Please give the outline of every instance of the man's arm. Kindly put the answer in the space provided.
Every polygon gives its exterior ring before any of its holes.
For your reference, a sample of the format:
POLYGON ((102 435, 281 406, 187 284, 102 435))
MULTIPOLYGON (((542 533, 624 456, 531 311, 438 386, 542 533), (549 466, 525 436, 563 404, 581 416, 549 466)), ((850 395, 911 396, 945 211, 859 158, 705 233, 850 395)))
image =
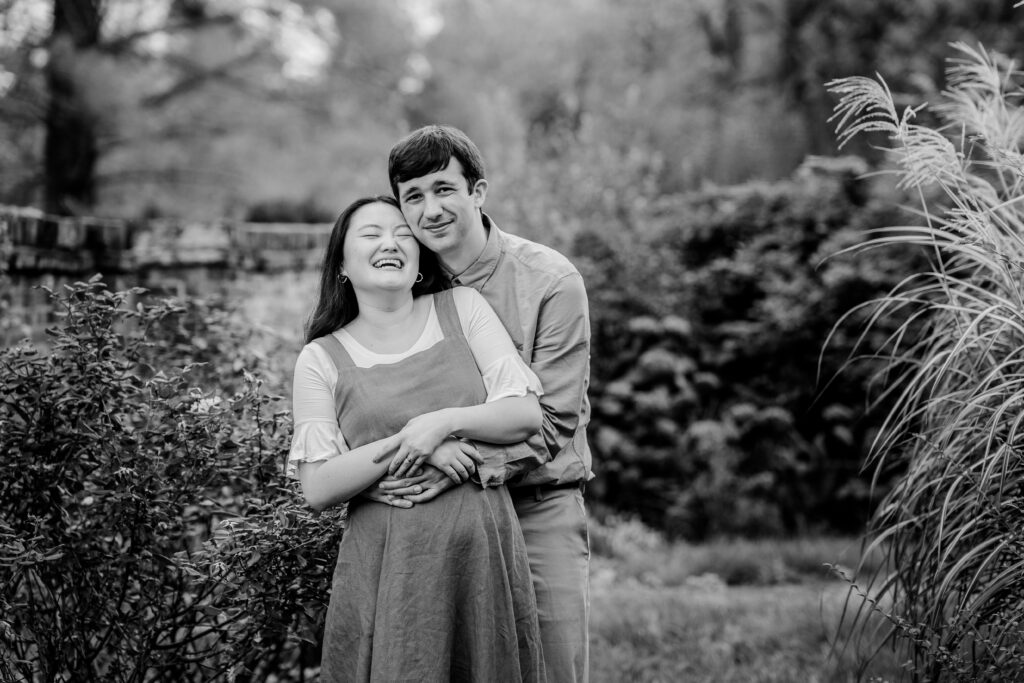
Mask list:
POLYGON ((572 273, 556 281, 546 294, 539 309, 533 353, 529 365, 541 381, 544 393, 540 398, 542 420, 541 431, 525 442, 508 446, 475 442, 485 462, 477 468, 480 482, 483 486, 496 486, 520 478, 537 467, 549 462, 571 442, 578 426, 589 376, 590 332, 588 301, 582 278, 578 273, 572 273))

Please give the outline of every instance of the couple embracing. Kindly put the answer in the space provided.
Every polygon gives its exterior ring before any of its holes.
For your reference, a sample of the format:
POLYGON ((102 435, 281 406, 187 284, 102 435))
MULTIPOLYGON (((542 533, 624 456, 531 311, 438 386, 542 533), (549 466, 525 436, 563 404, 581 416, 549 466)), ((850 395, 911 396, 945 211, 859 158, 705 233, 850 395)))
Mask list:
POLYGON ((348 524, 339 549, 324 634, 321 681, 404 681, 496 683, 586 681, 588 673, 589 549, 582 486, 593 475, 586 437, 590 334, 586 293, 579 272, 557 251, 501 231, 482 210, 488 189, 481 152, 464 133, 449 126, 426 126, 401 139, 390 151, 389 176, 393 196, 366 197, 353 203, 337 219, 324 256, 317 302, 307 325, 305 345, 296 363, 293 398, 295 430, 287 467, 299 480, 307 503, 319 509, 348 503, 348 524))

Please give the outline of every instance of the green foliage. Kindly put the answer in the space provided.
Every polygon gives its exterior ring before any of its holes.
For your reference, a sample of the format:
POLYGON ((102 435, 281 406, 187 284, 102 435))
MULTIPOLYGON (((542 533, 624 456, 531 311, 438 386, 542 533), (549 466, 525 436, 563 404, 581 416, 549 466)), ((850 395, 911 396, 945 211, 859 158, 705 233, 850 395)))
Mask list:
POLYGON ((290 436, 289 415, 261 389, 262 379, 245 368, 236 369, 225 348, 240 341, 221 334, 211 310, 187 310, 168 301, 127 306, 142 290, 112 293, 96 278, 51 295, 63 321, 50 332, 47 350, 23 344, 0 351, 0 561, 0 677, 11 681, 128 680, 202 681, 223 679, 266 680, 271 671, 281 680, 301 676, 302 656, 312 649, 330 577, 340 527, 338 515, 312 516, 285 482, 281 466, 290 436))
POLYGON ((1024 112, 1017 103, 1021 76, 1005 58, 960 44, 948 76, 950 88, 936 108, 941 130, 915 123, 916 110, 899 111, 885 85, 859 77, 830 83, 839 98, 840 138, 880 131, 888 136, 898 184, 919 192, 923 225, 882 230, 866 247, 922 246, 933 253, 933 268, 917 271, 883 301, 874 325, 903 320, 892 336, 885 382, 894 399, 875 450, 878 468, 903 467, 907 470, 884 499, 871 523, 870 547, 885 549, 892 572, 875 574, 862 589, 857 587, 849 621, 859 627, 877 612, 889 619, 891 638, 909 651, 914 678, 940 681, 1019 680, 1024 674, 1024 542, 1021 538, 1024 469, 1020 456, 1024 327, 1024 215, 1020 200, 1024 192, 1020 147, 1024 112), (908 310, 927 322, 922 334, 907 335, 908 310), (955 131, 955 137, 947 139, 942 130, 955 131))
POLYGON ((923 264, 921 251, 895 249, 876 259, 853 255, 827 257, 860 241, 865 229, 895 219, 897 212, 869 199, 870 189, 855 177, 862 169, 850 162, 812 162, 790 182, 755 184, 666 198, 637 212, 638 231, 616 234, 583 233, 574 248, 590 292, 593 330, 591 442, 600 474, 591 487, 597 499, 618 510, 635 513, 652 526, 692 540, 725 534, 759 536, 827 529, 858 530, 870 511, 869 483, 859 470, 878 421, 867 412, 871 364, 860 365, 833 383, 859 341, 868 352, 884 346, 885 328, 861 340, 855 324, 871 313, 862 309, 829 337, 831 327, 851 308, 888 292, 909 270, 923 264))

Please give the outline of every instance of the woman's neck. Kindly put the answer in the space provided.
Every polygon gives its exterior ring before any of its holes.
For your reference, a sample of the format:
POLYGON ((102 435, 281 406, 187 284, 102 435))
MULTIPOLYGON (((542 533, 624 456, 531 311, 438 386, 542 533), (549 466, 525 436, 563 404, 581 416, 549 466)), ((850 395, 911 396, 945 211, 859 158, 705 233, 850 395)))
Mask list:
POLYGON ((428 315, 430 297, 415 299, 409 293, 406 298, 398 299, 365 298, 359 301, 360 310, 358 316, 344 328, 363 347, 376 353, 391 354, 407 352, 423 334, 428 315))
POLYGON ((389 293, 375 296, 357 295, 359 312, 353 323, 357 323, 370 329, 385 331, 408 324, 409 319, 413 315, 415 299, 410 292, 400 292, 393 295, 389 293))

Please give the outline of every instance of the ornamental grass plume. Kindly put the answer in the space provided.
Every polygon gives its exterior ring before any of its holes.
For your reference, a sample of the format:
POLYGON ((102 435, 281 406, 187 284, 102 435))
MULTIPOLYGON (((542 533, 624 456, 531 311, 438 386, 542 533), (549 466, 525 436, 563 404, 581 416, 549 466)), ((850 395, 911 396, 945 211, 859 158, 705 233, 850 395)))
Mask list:
POLYGON ((925 105, 899 112, 883 79, 855 77, 831 81, 826 87, 839 98, 834 113, 840 145, 866 132, 887 134, 898 187, 916 194, 921 225, 890 227, 876 231, 858 250, 908 244, 925 248, 931 255, 931 271, 911 274, 876 305, 869 326, 898 311, 906 320, 889 339, 881 380, 890 410, 873 448, 872 463, 878 473, 895 467, 905 471, 881 502, 868 528, 866 552, 884 551, 888 561, 861 586, 853 583, 844 618, 846 646, 871 633, 880 621, 888 643, 907 653, 907 669, 913 681, 1024 680, 1024 327, 1024 157, 1019 150, 1024 136, 1024 112, 1019 103, 1020 74, 1005 57, 957 42, 941 103, 930 109, 939 122, 934 128, 914 123, 925 105))

